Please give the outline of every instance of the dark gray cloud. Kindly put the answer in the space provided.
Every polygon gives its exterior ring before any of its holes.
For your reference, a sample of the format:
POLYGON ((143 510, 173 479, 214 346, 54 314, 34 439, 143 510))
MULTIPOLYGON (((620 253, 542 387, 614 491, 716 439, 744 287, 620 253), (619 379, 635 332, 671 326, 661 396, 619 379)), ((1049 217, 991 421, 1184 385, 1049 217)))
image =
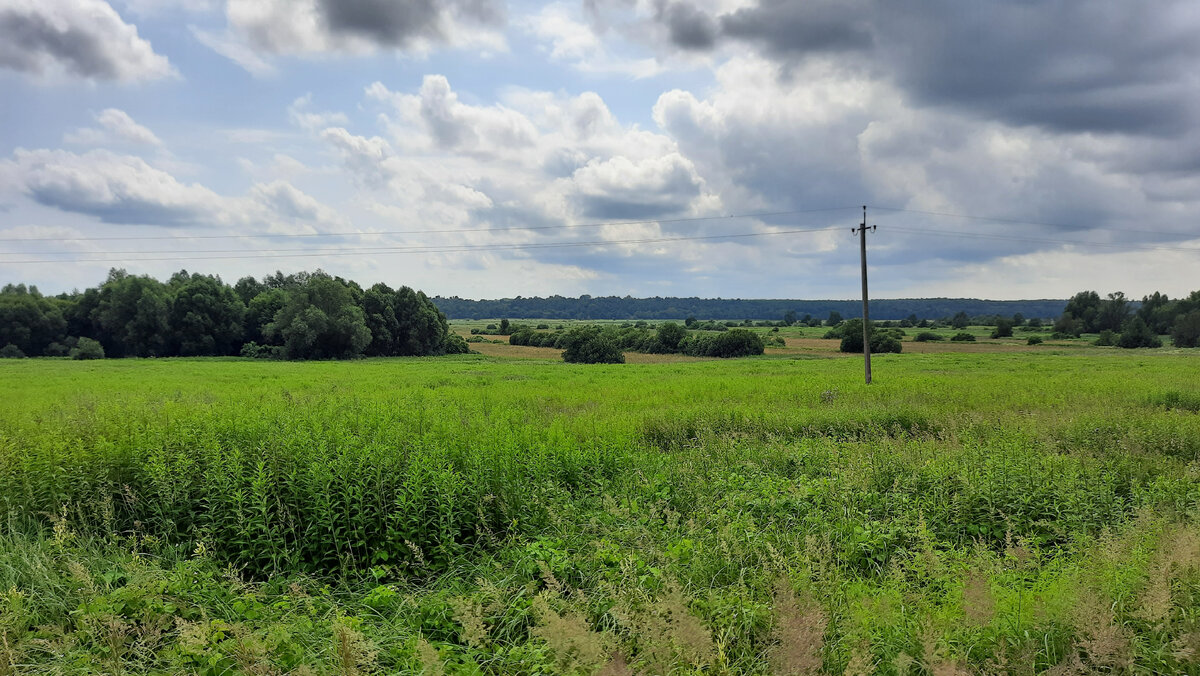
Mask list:
POLYGON ((504 18, 504 5, 493 0, 317 0, 331 33, 350 33, 386 46, 403 46, 416 38, 442 38, 444 17, 448 12, 469 21, 486 24, 501 23, 504 18))
POLYGON ((685 25, 716 27, 711 37, 678 30, 672 12, 658 13, 668 40, 677 48, 695 50, 724 41, 747 42, 781 63, 792 64, 815 55, 841 54, 846 64, 891 79, 918 103, 958 108, 1016 125, 1034 125, 1059 131, 1110 132, 1168 136, 1189 130, 1200 113, 1200 9, 1191 0, 1162 0, 1151 7, 1119 0, 1057 0, 1050 2, 999 0, 966 3, 956 0, 869 0, 832 1, 760 0, 759 4, 719 16, 705 16, 690 8, 685 25))
POLYGON ((76 77, 106 80, 140 80, 166 76, 172 72, 167 60, 154 52, 149 43, 139 37, 135 27, 125 23, 111 6, 101 0, 83 0, 74 3, 46 0, 46 2, 18 2, 0 9, 0 67, 35 75, 58 73, 76 77))
POLYGON ((874 41, 871 29, 866 19, 869 14, 864 2, 856 0, 823 0, 803 2, 792 0, 762 0, 758 6, 739 9, 733 13, 720 17, 721 32, 726 36, 760 44, 767 53, 788 58, 810 53, 861 50, 871 47, 874 41))
POLYGON ((660 9, 660 18, 667 25, 671 41, 678 46, 688 49, 706 50, 714 47, 717 36, 717 25, 711 16, 684 2, 673 2, 660 9))

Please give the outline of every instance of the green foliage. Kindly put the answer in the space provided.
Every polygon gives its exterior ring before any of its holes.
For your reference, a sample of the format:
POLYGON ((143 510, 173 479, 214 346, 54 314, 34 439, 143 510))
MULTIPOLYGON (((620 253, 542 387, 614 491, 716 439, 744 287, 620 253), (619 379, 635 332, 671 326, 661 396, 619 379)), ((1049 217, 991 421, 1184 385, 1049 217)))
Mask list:
POLYGON ((961 342, 975 342, 976 338, 973 334, 966 332, 960 332, 950 337, 950 341, 961 342))
POLYGON ((656 337, 658 341, 664 349, 664 351, 671 352, 678 350, 680 344, 688 335, 686 328, 673 322, 666 322, 658 326, 656 337))
POLYGON ((1100 332, 1094 344, 1098 346, 1112 346, 1116 345, 1120 335, 1111 330, 1106 329, 1100 332))
POLYGON ((1126 322, 1122 329, 1120 337, 1117 342, 1118 347, 1129 349, 1142 348, 1157 348, 1162 346, 1161 340, 1147 325, 1141 317, 1135 316, 1126 322))
POLYGON ((280 359, 284 358, 283 348, 281 346, 269 345, 260 345, 254 342, 249 342, 242 345, 239 355, 244 358, 261 359, 280 359))
POLYGON ((380 282, 364 292, 361 303, 371 338, 364 352, 370 356, 412 356, 444 354, 451 345, 457 349, 464 346, 453 340, 445 317, 422 292, 416 291, 406 286, 395 291, 380 282))
POLYGON ((954 315, 950 323, 953 328, 960 329, 966 328, 970 322, 970 318, 965 311, 960 311, 954 315))
POLYGON ((836 327, 843 322, 843 317, 839 312, 835 311, 831 311, 828 316, 826 320, 826 325, 832 327, 836 327))
POLYGON ((52 343, 63 340, 67 324, 59 301, 43 297, 35 287, 28 288, 24 285, 6 285, 0 292, 0 345, 12 345, 24 354, 31 355, 45 354, 44 350, 52 343))
MULTIPOLYGON (((902 349, 901 338, 905 333, 900 329, 890 328, 882 328, 873 325, 870 334, 871 352, 876 353, 900 353, 902 349)), ((840 328, 842 338, 839 351, 847 353, 863 353, 863 328, 861 319, 852 319, 844 322, 840 328)))
POLYGON ((1148 400, 1150 405, 1170 410, 1176 410, 1192 412, 1200 412, 1200 392, 1192 391, 1169 390, 1152 395, 1148 400))
POLYGON ((0 358, 5 359, 16 359, 25 358, 26 354, 14 344, 10 343, 0 348, 0 358))
POLYGON ((238 352, 242 343, 245 306, 233 289, 222 283, 218 277, 198 274, 189 275, 185 270, 171 277, 168 322, 170 327, 169 354, 193 356, 231 355, 238 352))
POLYGON ((1175 347, 1186 348, 1194 348, 1200 346, 1200 310, 1194 310, 1186 314, 1179 315, 1174 321, 1171 331, 1172 340, 1175 347))
POLYGON ((1193 673, 1194 608, 1200 605, 1196 463, 1200 458, 1200 422, 1190 355, 1092 351, 1084 358, 1068 350, 1001 354, 915 354, 888 363, 867 388, 856 359, 637 364, 601 370, 481 358, 323 363, 193 361, 79 364, 41 360, 4 362, 0 374, 11 396, 0 398, 0 501, 0 662, 20 673, 596 673, 613 654, 608 673, 855 673, 866 665, 924 673, 1193 673))
POLYGON ((96 309, 90 313, 106 353, 110 357, 136 356, 140 357, 161 356, 168 354, 169 338, 168 312, 170 297, 167 287, 151 277, 130 275, 122 270, 113 270, 99 290, 96 309))
POLYGON ((303 285, 290 290, 286 303, 263 331, 267 338, 282 344, 284 357, 288 359, 341 359, 359 356, 371 341, 372 337, 361 308, 354 304, 351 288, 341 280, 324 274, 314 274, 303 285))
POLYGON ((914 342, 919 342, 942 341, 946 339, 940 334, 932 332, 919 332, 914 338, 914 342))
POLYGON ((764 354, 765 346, 760 335, 748 330, 738 328, 714 335, 692 334, 680 343, 679 349, 685 354, 695 356, 725 358, 731 358, 758 355, 764 354))
POLYGON ((573 363, 596 364, 620 364, 625 363, 625 358, 619 347, 612 337, 600 328, 595 326, 585 326, 571 329, 564 334, 562 341, 563 352, 562 357, 564 362, 573 363))
POLYGON ((1013 334, 1013 322, 1002 318, 997 320, 996 326, 991 335, 993 339, 1005 337, 1011 337, 1013 334))
POLYGON ((74 360, 87 360, 104 359, 106 355, 105 351, 101 343, 90 338, 82 337, 77 340, 76 346, 69 351, 69 356, 74 360))
POLYGON ((44 350, 43 354, 48 357, 65 357, 69 355, 70 349, 67 345, 57 342, 51 342, 44 350))
POLYGON ((1043 343, 1043 339, 1038 336, 1029 336, 1027 340, 1027 345, 1037 345, 1043 343))

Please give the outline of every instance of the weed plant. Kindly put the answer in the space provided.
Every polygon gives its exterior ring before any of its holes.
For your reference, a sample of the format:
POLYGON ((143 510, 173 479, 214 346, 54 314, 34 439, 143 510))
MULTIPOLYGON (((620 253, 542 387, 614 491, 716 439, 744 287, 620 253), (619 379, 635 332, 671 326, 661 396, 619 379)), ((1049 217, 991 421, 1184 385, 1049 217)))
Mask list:
POLYGON ((1195 360, 1187 355, 1063 354, 1049 351, 1030 354, 880 355, 874 386, 862 386, 857 361, 760 359, 672 364, 591 366, 464 357, 325 363, 163 360, 94 362, 15 360, 0 364, 9 395, 0 400, 0 673, 478 673, 487 674, 1200 673, 1200 421, 1195 360))

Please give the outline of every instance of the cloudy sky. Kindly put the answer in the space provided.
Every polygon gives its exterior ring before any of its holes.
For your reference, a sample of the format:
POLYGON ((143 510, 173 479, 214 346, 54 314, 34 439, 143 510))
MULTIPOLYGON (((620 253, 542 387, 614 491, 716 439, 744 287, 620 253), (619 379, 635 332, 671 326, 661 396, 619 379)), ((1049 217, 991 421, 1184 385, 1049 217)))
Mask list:
POLYGON ((364 283, 408 284, 436 294, 472 297, 571 295, 851 298, 858 294, 858 244, 850 231, 869 204, 871 277, 874 296, 1064 297, 1078 290, 1185 293, 1200 285, 1200 5, 1192 0, 981 1, 935 0, 577 0, 545 4, 498 0, 0 0, 0 282, 30 281, 48 293, 95 285, 111 266, 164 278, 177 269, 219 273, 223 278, 320 268, 364 283))

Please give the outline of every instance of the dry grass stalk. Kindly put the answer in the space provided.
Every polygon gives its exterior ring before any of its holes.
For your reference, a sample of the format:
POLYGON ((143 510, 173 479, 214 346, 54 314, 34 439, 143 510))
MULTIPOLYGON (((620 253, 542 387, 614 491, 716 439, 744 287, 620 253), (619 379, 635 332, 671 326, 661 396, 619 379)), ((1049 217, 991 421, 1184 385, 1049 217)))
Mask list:
POLYGON ((869 640, 864 639, 856 644, 846 668, 843 673, 843 676, 869 676, 875 672, 875 666, 873 657, 871 653, 869 640))
POLYGON ((485 644, 488 638, 488 631, 483 618, 483 609, 477 601, 466 597, 459 597, 452 600, 451 604, 454 609, 454 618, 462 627, 460 634, 461 639, 470 646, 474 648, 480 648, 485 644))
POLYGON ((376 653, 367 640, 359 631, 344 621, 334 621, 335 654, 337 659, 338 673, 344 676, 356 676, 364 669, 369 670, 374 661, 376 653))
POLYGON ((540 624, 532 631, 532 635, 546 642, 554 654, 559 668, 566 672, 577 669, 594 670, 608 660, 609 650, 602 635, 593 631, 582 614, 573 610, 562 614, 554 610, 542 594, 533 599, 533 608, 540 624))
POLYGON ((279 669, 270 663, 267 647, 250 632, 245 630, 241 625, 235 625, 233 633, 236 639, 233 649, 234 657, 237 663, 239 672, 253 676, 274 676, 280 673, 279 669))
POLYGON ((421 674, 429 676, 442 676, 445 672, 444 666, 435 648, 423 637, 418 639, 416 646, 416 654, 422 666, 421 674))
POLYGON ((1179 637, 1172 641, 1173 657, 1177 660, 1185 664, 1195 664, 1200 662, 1200 631, 1191 631, 1179 637))
POLYGON ((963 609, 969 624, 979 627, 987 626, 993 620, 995 613, 995 600, 991 592, 989 581, 986 575, 977 570, 972 570, 968 573, 963 590, 963 609))
POLYGON ((818 674, 822 666, 822 652, 828 619, 820 605, 807 596, 802 600, 797 595, 790 583, 785 577, 776 581, 774 592, 775 631, 778 642, 771 659, 776 673, 784 675, 818 674))
POLYGON ((942 653, 938 646, 939 641, 936 632, 930 627, 924 631, 921 638, 924 663, 929 673, 933 676, 969 676, 970 672, 957 661, 949 658, 942 653))
POLYGON ((541 576, 547 588, 552 594, 557 596, 562 595, 564 591, 564 587, 557 579, 548 565, 543 560, 538 560, 537 562, 541 576))
POLYGON ((597 674, 597 676, 634 676, 634 671, 629 665, 624 655, 619 652, 614 652, 608 662, 597 674))
POLYGON ((1076 605, 1075 625, 1078 632, 1077 647, 1086 657, 1086 666, 1091 669, 1106 669, 1114 671, 1128 670, 1133 663, 1132 644, 1127 630, 1115 622, 1115 615, 1111 606, 1094 591, 1087 590, 1076 605))
POLYGON ((1195 530, 1187 526, 1178 525, 1165 530, 1159 539, 1159 545, 1151 565, 1148 581, 1141 595, 1137 616, 1148 621, 1162 623, 1168 621, 1172 607, 1171 587, 1173 579, 1200 566, 1200 537, 1195 530))

